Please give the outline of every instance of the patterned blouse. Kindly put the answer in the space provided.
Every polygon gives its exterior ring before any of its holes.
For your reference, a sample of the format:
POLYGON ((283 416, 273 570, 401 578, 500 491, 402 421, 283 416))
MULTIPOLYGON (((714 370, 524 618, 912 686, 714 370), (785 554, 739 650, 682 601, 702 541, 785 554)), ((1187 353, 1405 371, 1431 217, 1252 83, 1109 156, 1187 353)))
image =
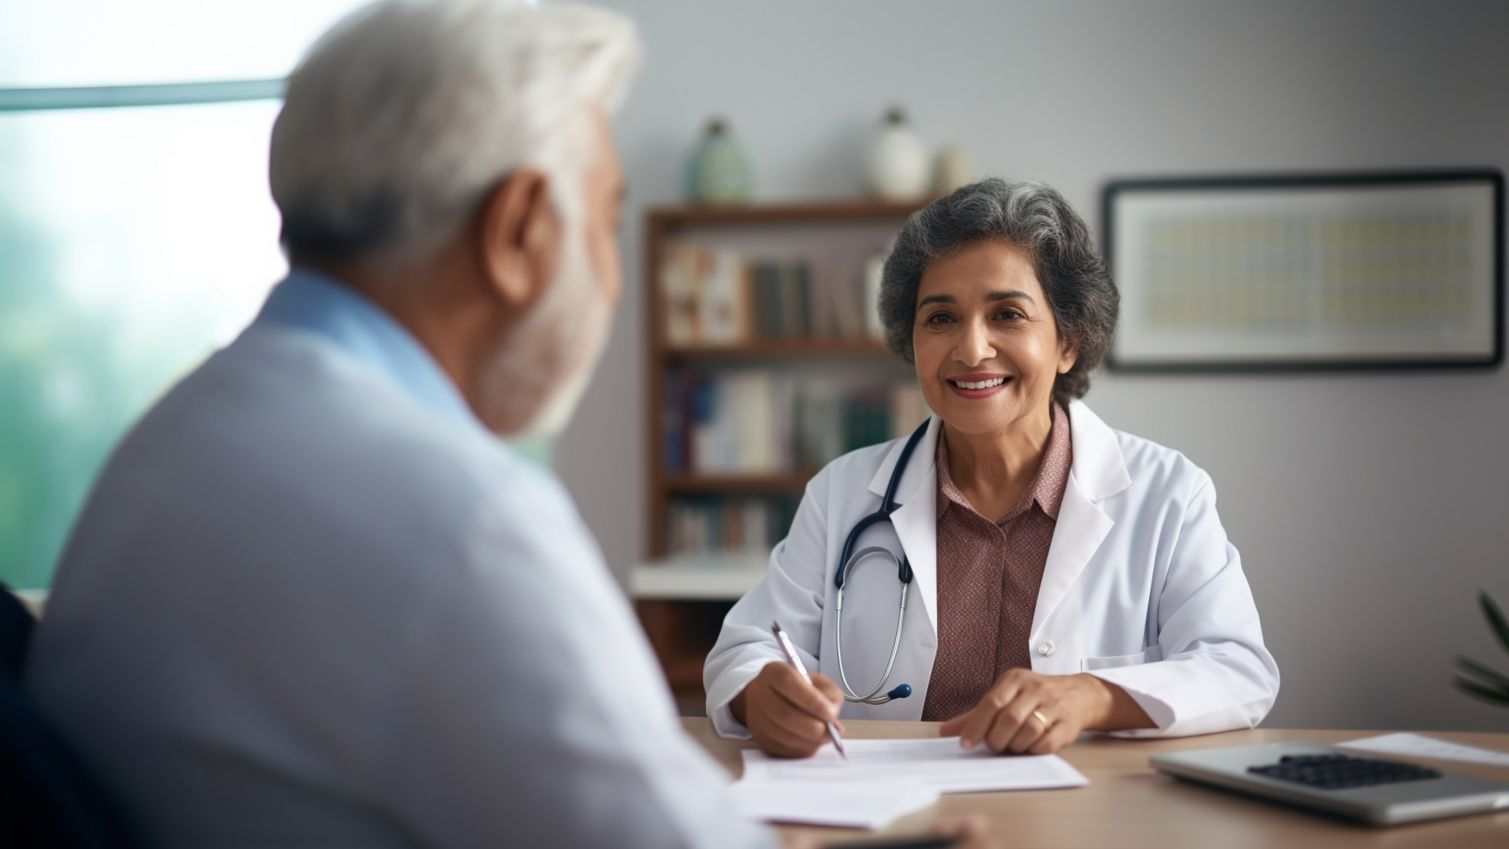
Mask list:
POLYGON ((945 438, 938 438, 937 611, 938 647, 922 715, 926 721, 946 720, 972 709, 987 690, 1011 667, 1031 667, 1028 640, 1040 584, 1073 459, 1068 414, 1059 404, 1053 404, 1051 429, 1038 473, 1011 511, 995 522, 977 512, 950 477, 945 438))

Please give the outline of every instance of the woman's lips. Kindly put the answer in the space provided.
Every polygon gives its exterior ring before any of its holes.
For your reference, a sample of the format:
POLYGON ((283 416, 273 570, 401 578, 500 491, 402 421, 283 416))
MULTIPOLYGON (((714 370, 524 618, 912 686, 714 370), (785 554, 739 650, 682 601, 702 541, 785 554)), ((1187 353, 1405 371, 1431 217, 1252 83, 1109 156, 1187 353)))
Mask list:
POLYGON ((1011 378, 1000 375, 967 375, 949 379, 945 381, 955 394, 968 399, 979 399, 989 397, 1003 390, 1010 382, 1011 378), (981 384, 994 384, 978 388, 967 388, 960 383, 965 383, 977 387, 981 384))

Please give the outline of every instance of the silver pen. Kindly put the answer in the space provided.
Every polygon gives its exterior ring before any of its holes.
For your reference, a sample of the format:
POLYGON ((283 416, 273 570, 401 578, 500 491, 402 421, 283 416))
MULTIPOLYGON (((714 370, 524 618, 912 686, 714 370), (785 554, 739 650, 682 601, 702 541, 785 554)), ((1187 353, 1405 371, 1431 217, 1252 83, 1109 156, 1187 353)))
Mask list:
MULTIPOLYGON (((778 623, 773 620, 771 624, 771 630, 775 638, 787 660, 798 672, 806 683, 812 684, 811 678, 801 661, 790 639, 778 623)), ((840 756, 847 759, 846 752, 836 726, 833 722, 826 722, 827 731, 840 756)))

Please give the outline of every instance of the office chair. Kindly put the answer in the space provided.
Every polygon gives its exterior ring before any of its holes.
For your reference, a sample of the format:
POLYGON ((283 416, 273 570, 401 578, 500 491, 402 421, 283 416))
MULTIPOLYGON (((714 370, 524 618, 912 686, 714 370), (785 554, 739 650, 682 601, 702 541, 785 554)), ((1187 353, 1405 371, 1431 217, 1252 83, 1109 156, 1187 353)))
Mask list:
POLYGON ((19 681, 24 661, 35 621, 27 608, 4 584, 0 582, 0 677, 13 681, 19 681))
POLYGON ((49 722, 26 699, 20 688, 20 676, 35 621, 28 610, 4 585, 0 583, 0 845, 44 849, 141 849, 113 804, 49 722))

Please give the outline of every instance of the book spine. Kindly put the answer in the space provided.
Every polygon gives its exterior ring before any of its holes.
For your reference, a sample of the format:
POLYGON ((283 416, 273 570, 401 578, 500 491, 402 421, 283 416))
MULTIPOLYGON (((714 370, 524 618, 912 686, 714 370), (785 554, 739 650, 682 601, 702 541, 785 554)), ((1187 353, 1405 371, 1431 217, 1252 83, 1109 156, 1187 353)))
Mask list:
POLYGON ((685 454, 687 415, 686 403, 682 393, 685 385, 682 373, 673 371, 664 375, 661 418, 662 424, 662 448, 663 470, 669 474, 682 474, 687 470, 685 454))

